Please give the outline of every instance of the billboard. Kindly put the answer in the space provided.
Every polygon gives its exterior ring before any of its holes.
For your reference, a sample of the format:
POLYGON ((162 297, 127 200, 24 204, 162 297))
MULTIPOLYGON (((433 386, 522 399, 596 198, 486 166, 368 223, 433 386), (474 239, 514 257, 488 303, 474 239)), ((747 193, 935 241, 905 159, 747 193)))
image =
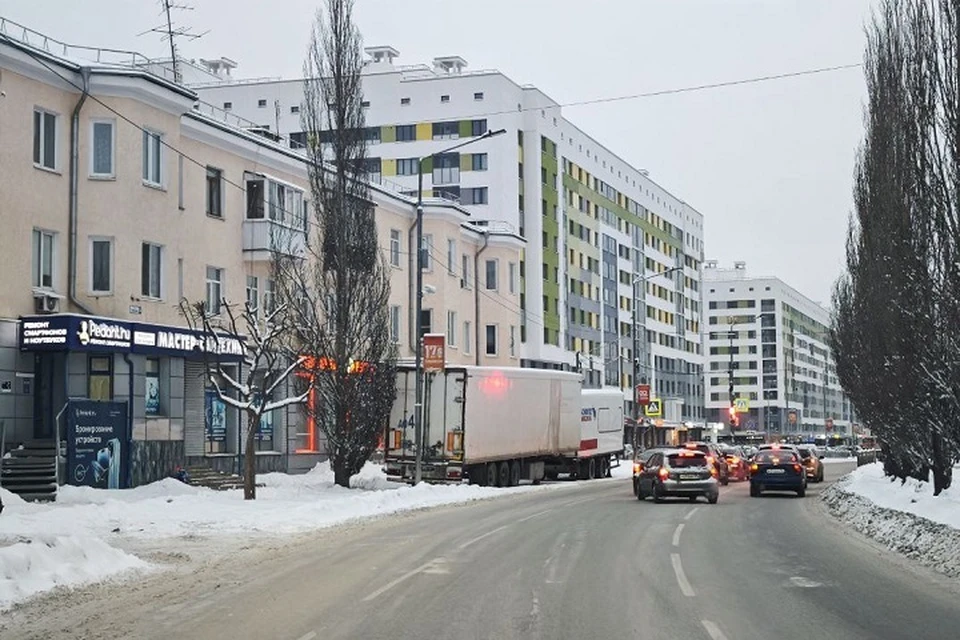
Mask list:
POLYGON ((116 489, 127 488, 127 470, 129 461, 128 415, 126 402, 105 402, 85 400, 78 400, 70 402, 67 419, 67 482, 77 486, 87 486, 105 489, 116 489))

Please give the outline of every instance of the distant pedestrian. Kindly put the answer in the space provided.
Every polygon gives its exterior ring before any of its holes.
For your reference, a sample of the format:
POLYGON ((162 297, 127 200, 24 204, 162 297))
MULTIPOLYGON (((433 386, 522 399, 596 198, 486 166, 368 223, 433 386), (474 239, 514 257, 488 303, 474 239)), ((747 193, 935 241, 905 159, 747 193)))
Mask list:
POLYGON ((189 484, 190 477, 187 471, 183 467, 178 465, 174 473, 174 477, 178 480, 186 484, 189 484))

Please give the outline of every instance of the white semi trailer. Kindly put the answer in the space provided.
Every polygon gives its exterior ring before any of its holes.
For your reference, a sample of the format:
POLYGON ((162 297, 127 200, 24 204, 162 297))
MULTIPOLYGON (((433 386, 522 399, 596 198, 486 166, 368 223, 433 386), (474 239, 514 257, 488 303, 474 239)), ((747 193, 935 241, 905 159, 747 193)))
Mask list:
MULTIPOLYGON (((584 427, 597 432, 597 457, 610 457, 607 441, 611 439, 610 430, 599 431, 599 423, 585 422, 581 378, 580 374, 540 369, 452 366, 441 372, 427 374, 424 393, 424 442, 421 472, 423 480, 434 482, 457 482, 467 478, 473 484, 496 486, 516 486, 522 479, 538 483, 560 464, 586 460, 584 446, 584 427)), ((397 396, 385 438, 385 463, 387 474, 409 481, 415 477, 415 375, 412 367, 399 367, 397 382, 397 396)), ((622 444, 622 399, 621 395, 619 429, 622 444)), ((594 469, 609 469, 598 461, 594 469)))

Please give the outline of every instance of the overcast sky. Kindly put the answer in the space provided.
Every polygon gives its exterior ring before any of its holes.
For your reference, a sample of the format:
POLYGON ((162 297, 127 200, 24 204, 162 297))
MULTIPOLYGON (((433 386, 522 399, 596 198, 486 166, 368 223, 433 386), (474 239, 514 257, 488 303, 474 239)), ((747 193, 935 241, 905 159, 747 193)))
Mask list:
MULTIPOLYGON (((561 103, 675 88, 861 62, 864 43, 863 27, 873 0, 358 0, 357 19, 367 45, 389 44, 401 51, 400 64, 424 63, 439 55, 463 55, 472 69, 497 68, 520 84, 534 84, 561 103)), ((706 256, 727 264, 744 259, 752 275, 776 275, 817 301, 828 302, 832 284, 842 269, 845 231, 852 204, 851 187, 855 151, 861 137, 864 85, 860 68, 832 73, 708 91, 564 109, 566 117, 706 216, 706 256)), ((197 33, 209 31, 202 39, 182 43, 182 54, 194 58, 227 56, 239 62, 238 75, 298 77, 314 12, 321 0, 177 0, 196 9, 176 13, 175 21, 197 33)), ((136 35, 162 23, 158 0, 2 0, 0 15, 67 42, 137 50, 154 57, 169 53, 157 34, 136 35)))

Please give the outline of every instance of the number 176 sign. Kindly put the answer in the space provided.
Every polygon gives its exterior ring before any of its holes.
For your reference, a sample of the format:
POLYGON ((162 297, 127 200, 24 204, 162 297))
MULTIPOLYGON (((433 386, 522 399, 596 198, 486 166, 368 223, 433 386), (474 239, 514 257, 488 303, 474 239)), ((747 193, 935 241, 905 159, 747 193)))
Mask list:
POLYGON ((423 337, 423 349, 424 371, 443 371, 445 362, 445 334, 425 334, 423 337))

